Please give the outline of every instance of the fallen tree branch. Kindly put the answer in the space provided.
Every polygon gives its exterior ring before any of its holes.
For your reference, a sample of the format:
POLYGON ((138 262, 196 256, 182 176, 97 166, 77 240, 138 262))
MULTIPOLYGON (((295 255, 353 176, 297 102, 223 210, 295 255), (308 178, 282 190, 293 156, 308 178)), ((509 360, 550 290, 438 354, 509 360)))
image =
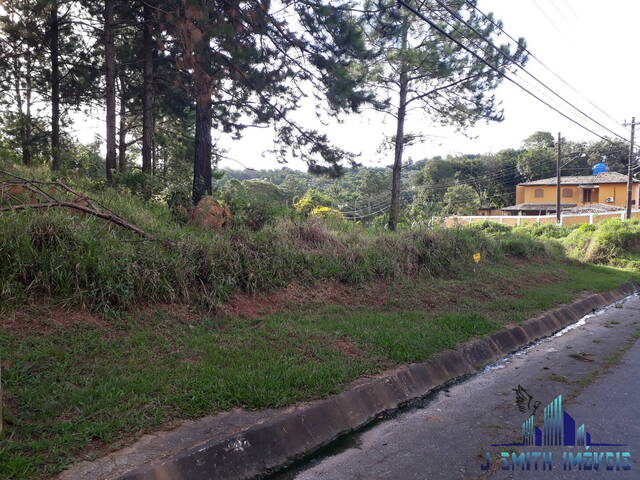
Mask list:
POLYGON ((27 187, 31 185, 37 190, 37 193, 49 199, 58 200, 53 197, 42 189, 41 190, 40 185, 44 185, 58 187, 70 194, 79 199, 86 199, 92 207, 96 209, 96 205, 101 209, 110 212, 115 216, 119 216, 117 214, 103 205, 99 202, 85 195, 79 193, 75 191, 62 182, 54 181, 43 181, 28 179, 4 170, 0 170, 0 174, 11 177, 16 180, 11 180, 0 183, 0 184, 19 185, 27 187))
POLYGON ((116 224, 123 228, 127 229, 134 232, 142 237, 152 239, 153 237, 136 226, 126 222, 118 216, 108 213, 104 213, 82 205, 71 202, 49 202, 47 203, 35 203, 14 205, 0 208, 0 212, 5 211, 16 211, 30 209, 63 207, 73 209, 98 217, 116 224))

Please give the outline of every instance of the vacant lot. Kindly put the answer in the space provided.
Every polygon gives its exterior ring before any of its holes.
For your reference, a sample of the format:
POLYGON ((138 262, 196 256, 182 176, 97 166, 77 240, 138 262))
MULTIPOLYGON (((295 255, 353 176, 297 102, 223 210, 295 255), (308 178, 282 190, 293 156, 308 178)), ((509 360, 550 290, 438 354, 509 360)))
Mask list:
POLYGON ((353 286, 331 283, 295 286, 256 296, 237 294, 216 316, 173 304, 138 306, 99 314, 79 309, 66 309, 47 302, 32 303, 2 315, 0 324, 6 424, 0 449, 0 477, 5 478, 39 478, 62 469, 68 462, 96 456, 133 440, 146 430, 169 426, 176 420, 201 416, 237 407, 252 408, 279 406, 336 392, 351 380, 406 362, 421 361, 466 339, 494 332, 506 323, 515 323, 572 298, 581 292, 609 290, 633 277, 627 271, 538 258, 509 260, 469 268, 454 278, 407 278, 353 286))

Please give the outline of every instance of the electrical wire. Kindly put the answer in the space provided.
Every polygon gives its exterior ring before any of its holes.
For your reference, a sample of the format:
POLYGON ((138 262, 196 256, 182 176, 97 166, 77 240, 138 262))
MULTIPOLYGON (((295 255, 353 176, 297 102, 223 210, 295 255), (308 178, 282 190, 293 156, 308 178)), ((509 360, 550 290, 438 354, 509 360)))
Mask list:
MULTIPOLYGON (((589 103, 601 113, 605 115, 617 125, 618 121, 584 95, 569 83, 556 73, 531 51, 530 49, 523 47, 524 51, 527 53, 545 69, 573 91, 589 103)), ((498 23, 480 9, 469 0, 464 1, 473 8, 495 27, 499 29, 504 34, 517 45, 520 43, 511 35, 498 23)))
MULTIPOLYGON (((491 40, 487 38, 472 25, 466 21, 456 12, 451 9, 447 4, 440 0, 434 0, 451 15, 470 29, 482 40, 503 56, 519 67, 523 71, 543 87, 582 115, 591 121, 615 136, 626 141, 627 139, 610 129, 566 99, 526 69, 522 63, 517 61, 514 57, 495 45, 491 40)), ((513 74, 517 76, 514 72, 513 74)))
POLYGON ((573 8, 571 6, 568 0, 562 0, 564 4, 565 4, 567 8, 574 16, 578 21, 579 19, 579 18, 577 14, 573 8))
POLYGON ((547 19, 550 23, 563 37, 565 36, 563 32, 547 14, 542 7, 538 4, 537 0, 532 0, 532 1, 538 9, 547 19))
POLYGON ((476 58, 503 77, 560 115, 566 119, 603 140, 611 142, 611 140, 597 133, 588 127, 554 107, 507 75, 501 70, 493 64, 453 37, 447 32, 433 21, 409 5, 403 0, 398 0, 398 3, 430 25, 435 31, 448 38, 476 58))

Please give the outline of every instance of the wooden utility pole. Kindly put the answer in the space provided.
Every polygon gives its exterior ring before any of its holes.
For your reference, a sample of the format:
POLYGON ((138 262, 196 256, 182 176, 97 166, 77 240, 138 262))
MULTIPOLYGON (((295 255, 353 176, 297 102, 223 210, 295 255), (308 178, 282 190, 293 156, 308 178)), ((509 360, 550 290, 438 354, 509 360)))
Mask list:
POLYGON ((633 179, 634 153, 634 143, 635 127, 636 123, 635 121, 635 117, 632 117, 631 124, 631 130, 630 143, 628 165, 627 193, 626 212, 626 218, 627 220, 631 218, 632 204, 633 179))
POLYGON ((556 171, 556 210, 557 224, 560 225, 562 220, 561 219, 561 168, 560 164, 561 156, 561 135, 559 131, 558 135, 557 146, 556 171))

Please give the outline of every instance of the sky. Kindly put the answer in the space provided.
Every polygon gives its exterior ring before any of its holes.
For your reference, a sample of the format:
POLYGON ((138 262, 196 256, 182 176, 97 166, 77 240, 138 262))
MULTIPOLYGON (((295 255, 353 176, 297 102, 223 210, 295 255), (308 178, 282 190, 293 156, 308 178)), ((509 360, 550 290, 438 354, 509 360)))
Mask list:
MULTIPOLYGON (((637 93, 640 65, 634 56, 638 49, 637 26, 640 19, 640 2, 631 0, 484 0, 479 0, 478 6, 484 13, 491 11, 504 22, 504 29, 514 38, 525 37, 529 51, 580 93, 574 92, 531 57, 525 68, 572 103, 612 130, 627 138, 630 130, 621 124, 636 114, 640 120, 640 100, 637 93), (610 116, 604 114, 589 103, 585 97, 610 116)), ((517 148, 526 137, 538 130, 560 133, 570 141, 598 140, 596 136, 582 129, 548 108, 508 81, 503 81, 496 92, 504 110, 505 121, 499 123, 481 124, 462 133, 453 128, 432 125, 427 112, 415 112, 407 121, 407 131, 432 135, 429 141, 406 150, 405 159, 417 160, 438 155, 495 152, 505 148, 517 148)), ((367 166, 389 166, 392 162, 392 151, 382 155, 377 151, 382 140, 395 132, 394 118, 370 110, 346 118, 343 122, 330 124, 324 130, 335 143, 345 149, 360 154, 358 161, 367 166)), ((213 136, 231 160, 222 160, 219 166, 242 170, 243 166, 259 169, 278 168, 283 166, 275 157, 262 153, 272 147, 272 129, 248 129, 239 141, 213 132, 213 136)), ((550 103, 600 134, 608 134, 605 130, 589 121, 538 84, 521 71, 516 80, 550 103)), ((90 141, 96 132, 102 133, 100 125, 89 125, 87 129, 77 133, 82 141, 90 141)), ((291 159, 285 166, 306 171, 306 164, 291 159)), ((501 42, 509 41, 504 37, 500 37, 501 42)))

